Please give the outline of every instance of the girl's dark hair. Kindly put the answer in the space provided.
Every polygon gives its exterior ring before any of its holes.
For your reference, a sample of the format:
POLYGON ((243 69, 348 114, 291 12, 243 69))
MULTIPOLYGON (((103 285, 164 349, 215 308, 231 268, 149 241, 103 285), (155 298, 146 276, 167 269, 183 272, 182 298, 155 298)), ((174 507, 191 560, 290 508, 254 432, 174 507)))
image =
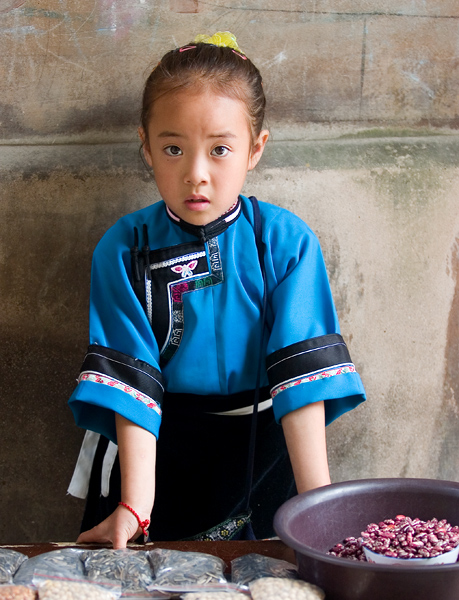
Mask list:
POLYGON ((197 90, 210 88, 215 93, 242 101, 246 108, 253 142, 256 140, 263 126, 266 101, 262 85, 262 80, 259 70, 245 55, 241 54, 229 47, 219 47, 205 43, 192 43, 188 46, 173 50, 164 55, 160 62, 151 73, 145 84, 143 95, 141 118, 141 126, 148 137, 148 125, 155 101, 166 94, 190 89, 197 90))

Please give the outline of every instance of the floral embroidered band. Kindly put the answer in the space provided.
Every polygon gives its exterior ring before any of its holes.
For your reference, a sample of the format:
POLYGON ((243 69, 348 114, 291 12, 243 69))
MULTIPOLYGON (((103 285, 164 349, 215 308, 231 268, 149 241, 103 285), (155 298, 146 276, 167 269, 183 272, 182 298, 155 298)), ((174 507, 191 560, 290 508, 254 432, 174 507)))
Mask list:
POLYGON ((140 401, 148 407, 154 410, 160 417, 162 412, 160 407, 153 399, 139 391, 129 386, 122 382, 97 372, 86 371, 81 373, 78 379, 78 383, 85 381, 89 381, 109 386, 110 387, 118 389, 128 394, 132 397, 140 401))
POLYGON ((326 370, 302 376, 296 379, 284 383, 276 388, 273 388, 270 392, 273 399, 277 394, 290 388, 298 385, 331 377, 338 375, 342 375, 356 372, 355 366, 351 363, 335 368, 326 370))

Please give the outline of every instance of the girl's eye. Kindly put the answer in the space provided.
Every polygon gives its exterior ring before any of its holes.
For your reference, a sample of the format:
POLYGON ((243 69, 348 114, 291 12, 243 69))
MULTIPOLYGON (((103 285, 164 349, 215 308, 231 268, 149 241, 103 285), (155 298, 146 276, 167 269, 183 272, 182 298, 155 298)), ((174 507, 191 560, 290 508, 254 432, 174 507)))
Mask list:
POLYGON ((227 147, 223 146, 218 146, 212 150, 211 154, 215 156, 222 157, 226 156, 230 151, 227 147))
POLYGON ((166 154, 167 154, 170 156, 178 156, 182 154, 182 150, 177 146, 173 145, 169 146, 168 146, 164 149, 166 154))

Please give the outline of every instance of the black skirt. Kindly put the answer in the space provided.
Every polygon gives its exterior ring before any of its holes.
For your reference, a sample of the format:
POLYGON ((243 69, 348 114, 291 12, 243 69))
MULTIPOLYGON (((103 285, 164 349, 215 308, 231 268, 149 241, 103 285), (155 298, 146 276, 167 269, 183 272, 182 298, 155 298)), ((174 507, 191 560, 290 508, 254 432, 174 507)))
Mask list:
MULTIPOLYGON (((203 411, 202 397, 185 395, 166 394, 164 398, 162 423, 157 444, 156 491, 149 532, 151 541, 179 540, 197 535, 231 517, 238 515, 244 508, 247 465, 252 415, 240 416, 216 415, 203 411)), ((260 539, 274 536, 273 518, 278 506, 297 493, 282 428, 275 421, 272 407, 258 413, 254 473, 251 499, 252 521, 255 536, 260 539)), ((110 478, 110 489, 108 497, 101 496, 101 483, 102 463, 109 440, 101 436, 94 460, 86 506, 81 529, 85 531, 100 523, 115 510, 120 500, 120 470, 117 456, 110 478)))

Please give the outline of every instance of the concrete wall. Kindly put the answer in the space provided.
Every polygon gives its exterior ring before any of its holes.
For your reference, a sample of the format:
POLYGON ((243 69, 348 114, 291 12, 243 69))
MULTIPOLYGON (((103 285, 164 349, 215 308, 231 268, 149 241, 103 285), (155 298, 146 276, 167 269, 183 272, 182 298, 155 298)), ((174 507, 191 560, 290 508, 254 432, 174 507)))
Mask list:
POLYGON ((265 78, 272 138, 261 164, 247 181, 246 191, 296 212, 319 233, 344 334, 367 389, 369 401, 327 429, 333 480, 391 476, 459 479, 459 209, 459 77, 459 5, 454 0, 311 0, 276 2, 268 0, 122 0, 34 0, 0 0, 0 400, 3 416, 0 427, 0 543, 75 539, 84 503, 65 495, 83 433, 75 427, 67 403, 87 345, 87 315, 91 253, 100 236, 119 216, 158 199, 157 192, 139 159, 136 135, 140 91, 148 69, 166 50, 189 41, 196 33, 232 29, 244 51, 258 64, 265 78))

